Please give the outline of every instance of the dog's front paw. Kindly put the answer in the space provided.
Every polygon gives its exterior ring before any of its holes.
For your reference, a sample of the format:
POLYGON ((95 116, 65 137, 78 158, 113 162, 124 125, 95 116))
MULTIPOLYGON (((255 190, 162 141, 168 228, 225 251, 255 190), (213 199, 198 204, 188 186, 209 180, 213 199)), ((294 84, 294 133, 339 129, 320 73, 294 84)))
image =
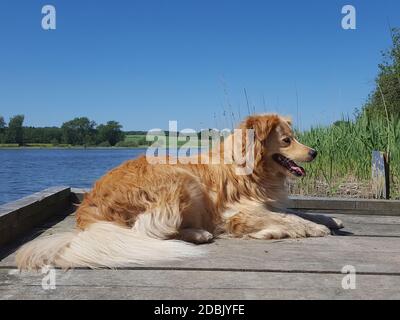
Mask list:
POLYGON ((261 239, 265 240, 280 239, 285 238, 294 237, 294 234, 289 233, 287 229, 277 226, 271 226, 256 232, 250 234, 246 237, 253 239, 261 239))
POLYGON ((331 232, 329 228, 324 225, 313 223, 311 223, 307 225, 306 230, 306 236, 309 237, 323 237, 331 234, 331 232))
POLYGON ((205 230, 199 229, 182 229, 179 234, 178 240, 179 239, 184 241, 191 242, 197 244, 207 243, 213 240, 213 235, 209 232, 205 230))
POLYGON ((297 219, 295 222, 283 224, 272 225, 265 228, 257 232, 252 233, 248 235, 249 238, 258 239, 264 239, 268 240, 273 239, 294 238, 317 237, 322 237, 331 234, 330 229, 323 225, 311 222, 304 222, 297 219))

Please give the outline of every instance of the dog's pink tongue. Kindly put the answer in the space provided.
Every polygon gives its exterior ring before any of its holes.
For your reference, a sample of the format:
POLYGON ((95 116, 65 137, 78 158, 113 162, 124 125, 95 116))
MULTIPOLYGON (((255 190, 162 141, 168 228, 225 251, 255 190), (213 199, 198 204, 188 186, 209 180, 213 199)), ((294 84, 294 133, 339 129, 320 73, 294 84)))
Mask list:
POLYGON ((293 170, 296 174, 298 176, 305 176, 306 172, 305 174, 305 170, 304 168, 300 166, 294 165, 295 166, 291 166, 291 170, 293 170))

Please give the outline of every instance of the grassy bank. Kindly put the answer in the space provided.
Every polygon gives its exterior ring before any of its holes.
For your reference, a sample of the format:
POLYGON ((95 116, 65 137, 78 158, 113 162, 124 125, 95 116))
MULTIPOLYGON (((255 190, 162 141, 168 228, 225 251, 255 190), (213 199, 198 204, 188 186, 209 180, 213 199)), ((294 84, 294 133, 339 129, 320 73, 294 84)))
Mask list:
POLYGON ((319 154, 314 162, 305 166, 308 175, 303 179, 294 183, 291 187, 293 193, 311 195, 326 195, 330 196, 337 195, 344 196, 371 197, 370 181, 371 177, 371 157, 373 149, 390 153, 390 167, 391 189, 392 198, 400 198, 400 120, 392 118, 388 119, 381 118, 371 119, 363 115, 356 121, 340 121, 331 126, 314 128, 308 131, 298 134, 300 141, 317 149, 319 154))

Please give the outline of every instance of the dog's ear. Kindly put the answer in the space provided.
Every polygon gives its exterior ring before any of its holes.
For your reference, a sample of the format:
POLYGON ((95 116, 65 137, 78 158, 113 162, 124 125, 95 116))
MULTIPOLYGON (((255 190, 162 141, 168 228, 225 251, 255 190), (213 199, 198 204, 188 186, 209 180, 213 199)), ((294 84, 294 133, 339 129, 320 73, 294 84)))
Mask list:
POLYGON ((246 118, 242 124, 241 129, 253 129, 254 131, 255 138, 260 141, 265 141, 268 136, 271 132, 279 124, 280 120, 278 116, 273 114, 269 115, 250 116, 246 118))

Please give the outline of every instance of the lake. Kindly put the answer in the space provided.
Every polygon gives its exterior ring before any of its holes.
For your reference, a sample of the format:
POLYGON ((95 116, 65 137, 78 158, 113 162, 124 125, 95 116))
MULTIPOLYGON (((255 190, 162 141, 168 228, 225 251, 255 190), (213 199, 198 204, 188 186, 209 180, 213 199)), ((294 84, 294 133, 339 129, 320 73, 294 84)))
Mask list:
POLYGON ((117 166, 126 160, 133 159, 146 152, 146 149, 0 149, 0 205, 20 198, 52 186, 66 186, 84 188, 90 188, 94 182, 109 170, 117 166))

